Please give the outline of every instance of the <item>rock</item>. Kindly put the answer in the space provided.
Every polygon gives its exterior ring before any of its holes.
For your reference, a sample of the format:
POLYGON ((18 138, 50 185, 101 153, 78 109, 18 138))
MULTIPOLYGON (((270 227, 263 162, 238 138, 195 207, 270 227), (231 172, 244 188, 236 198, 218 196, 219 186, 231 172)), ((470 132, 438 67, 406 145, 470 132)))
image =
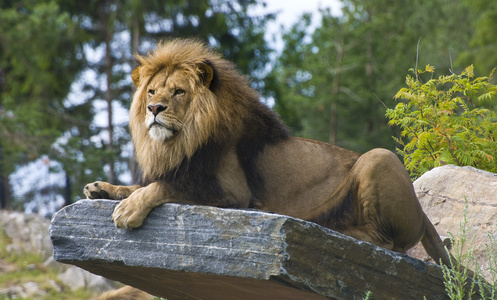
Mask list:
MULTIPOLYGON (((60 273, 64 272, 70 267, 72 266, 64 264, 58 262, 54 260, 53 256, 51 256, 45 260, 42 265, 43 265, 44 268, 47 268, 56 271, 60 273)), ((48 229, 47 232, 48 234, 48 229)))
POLYGON ((62 293, 64 291, 62 287, 56 282, 53 280, 49 279, 50 280, 47 280, 48 287, 49 286, 59 293, 62 293))
MULTIPOLYGON (((490 244, 489 233, 497 238, 495 234, 497 215, 497 174, 487 172, 470 167, 459 167, 450 165, 433 169, 423 175, 414 182, 416 193, 425 213, 435 226, 439 234, 446 237, 451 235, 455 236, 460 233, 460 225, 463 221, 465 208, 467 204, 467 214, 468 222, 466 226, 468 243, 466 250, 470 247, 474 247, 474 254, 483 270, 483 275, 489 278, 489 260, 485 245, 490 244)), ((431 259, 420 244, 408 251, 409 255, 431 262, 431 259)))
POLYGON ((315 224, 290 217, 251 210, 222 209, 213 207, 167 204, 154 209, 140 228, 132 230, 117 229, 111 221, 111 214, 118 201, 102 200, 82 200, 57 212, 52 219, 50 234, 54 247, 54 257, 57 261, 73 264, 99 275, 128 284, 157 296, 174 299, 362 299, 371 290, 375 299, 421 299, 425 296, 430 299, 446 299, 441 269, 435 265, 356 240, 315 224))
POLYGON ((24 297, 30 298, 34 296, 42 296, 46 295, 46 292, 39 287, 38 283, 34 282, 27 282, 22 285, 24 292, 26 296, 24 297))
POLYGON ((50 221, 38 215, 15 212, 0 210, 0 226, 13 242, 7 246, 7 250, 11 252, 32 252, 41 254, 44 259, 45 259, 52 255, 52 245, 48 236, 47 231, 50 221))
MULTIPOLYGON (((64 272, 59 276, 63 282, 73 289, 77 289, 79 287, 99 292, 105 291, 116 287, 116 283, 102 277, 95 275, 83 270, 70 265, 64 265, 54 260, 52 256, 53 249, 48 232, 50 221, 40 216, 32 214, 26 214, 10 211, 0 210, 0 230, 4 231, 13 243, 6 246, 7 251, 11 252, 22 253, 27 252, 40 254, 44 260, 43 269, 50 269, 59 272, 64 272)), ((9 286, 8 288, 0 289, 0 299, 7 298, 29 298, 36 297, 40 298, 47 293, 36 282, 22 282, 22 280, 14 286, 9 286)), ((0 273, 9 273, 19 271, 18 267, 0 258, 0 273)), ((48 280, 41 286, 51 286, 54 290, 61 291, 64 289, 52 280, 48 280)), ((40 269, 36 263, 25 266, 26 269, 35 271, 40 269)))
POLYGON ((38 283, 34 282, 27 282, 19 286, 12 286, 5 289, 0 289, 0 299, 14 299, 21 298, 25 299, 42 298, 47 294, 44 290, 39 287, 38 283))
POLYGON ((1 299, 9 299, 24 298, 27 296, 24 292, 22 287, 20 286, 14 286, 3 289, 0 289, 0 295, 1 299))
POLYGON ((70 287, 73 291, 81 288, 88 289, 94 291, 101 292, 106 291, 115 287, 115 284, 111 281, 101 276, 95 275, 78 267, 72 266, 63 273, 59 274, 58 277, 64 284, 70 287))

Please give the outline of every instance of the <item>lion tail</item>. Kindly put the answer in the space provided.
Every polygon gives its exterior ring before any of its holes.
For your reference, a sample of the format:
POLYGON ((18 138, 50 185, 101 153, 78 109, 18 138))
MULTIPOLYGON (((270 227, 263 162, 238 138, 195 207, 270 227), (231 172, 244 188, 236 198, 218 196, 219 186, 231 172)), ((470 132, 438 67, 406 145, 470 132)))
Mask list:
POLYGON ((437 264, 443 263, 448 266, 451 266, 451 259, 448 253, 445 248, 443 243, 436 230, 434 226, 425 214, 423 212, 424 218, 424 226, 425 230, 423 236, 421 240, 423 246, 427 252, 433 259, 437 264))
MULTIPOLYGON (((438 265, 443 264, 449 267, 449 268, 453 268, 456 264, 456 260, 445 247, 439 235, 434 226, 424 213, 424 225, 425 229, 423 237, 421 238, 421 242, 423 246, 426 251, 433 259, 438 265)), ((461 266, 459 272, 463 272, 466 271, 467 276, 474 277, 474 272, 461 266)))

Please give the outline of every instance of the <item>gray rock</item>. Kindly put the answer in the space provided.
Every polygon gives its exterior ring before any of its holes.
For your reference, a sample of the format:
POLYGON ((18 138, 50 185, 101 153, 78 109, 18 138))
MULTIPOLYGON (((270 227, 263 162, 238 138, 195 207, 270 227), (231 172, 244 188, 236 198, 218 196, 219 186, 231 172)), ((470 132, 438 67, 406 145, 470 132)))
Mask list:
POLYGON ((7 250, 11 252, 33 252, 41 254, 46 260, 52 253, 52 245, 48 236, 47 231, 50 221, 38 215, 30 214, 25 214, 18 212, 13 212, 0 210, 0 226, 12 240, 12 244, 7 245, 7 250))
MULTIPOLYGON (((486 248, 486 244, 490 244, 489 234, 497 239, 495 234, 497 223, 497 174, 487 172, 470 167, 459 167, 451 165, 436 168, 424 174, 414 182, 416 193, 425 213, 435 226, 440 235, 446 237, 451 235, 456 236, 460 233, 460 225, 464 218, 463 212, 467 204, 467 236, 468 240, 465 251, 472 247, 474 248, 474 254, 483 270, 483 275, 490 279, 489 258, 486 248)), ((409 255, 428 261, 432 261, 420 244, 408 251, 409 255)), ((474 264, 469 266, 474 269, 474 264)))
POLYGON ((81 288, 88 289, 94 291, 101 292, 106 291, 110 289, 115 288, 113 282, 101 276, 96 275, 89 272, 78 267, 72 266, 63 273, 59 274, 58 277, 64 284, 70 287, 73 291, 81 288))
POLYGON ((158 296, 174 299, 326 299, 362 299, 367 291, 372 291, 375 299, 423 299, 423 295, 430 299, 446 299, 441 269, 437 266, 357 240, 308 222, 285 216, 250 210, 223 209, 212 207, 168 204, 155 208, 140 228, 129 231, 116 228, 111 220, 112 211, 118 202, 106 200, 82 200, 59 211, 52 220, 50 234, 54 247, 54 258, 58 261, 75 265, 113 280, 117 280, 158 296))
POLYGON ((39 284, 35 282, 27 282, 19 286, 11 286, 5 289, 0 289, 0 299, 15 299, 19 298, 28 299, 38 298, 38 299, 42 298, 47 294, 44 290, 40 288, 39 284))
MULTIPOLYGON (((54 260, 53 256, 51 256, 45 260, 42 265, 43 265, 44 268, 46 268, 62 273, 72 266, 71 265, 63 264, 58 262, 54 260)), ((47 236, 48 234, 48 228, 47 230, 47 236)))
POLYGON ((36 295, 37 296, 42 296, 46 295, 46 292, 40 288, 40 286, 35 282, 27 282, 22 285, 25 295, 26 298, 30 298, 36 295))
MULTIPOLYGON (((0 229, 6 232, 12 243, 6 246, 7 251, 18 253, 39 253, 44 259, 43 268, 54 270, 63 273, 59 275, 60 279, 72 289, 83 288, 99 292, 105 291, 116 287, 116 283, 109 280, 73 266, 61 264, 53 259, 52 255, 53 249, 48 232, 50 221, 47 219, 35 214, 25 214, 13 211, 0 210, 0 229)), ((0 299, 7 298, 40 298, 47 293, 41 287, 51 286, 54 290, 61 291, 64 289, 59 286, 53 280, 49 280, 41 285, 34 282, 27 282, 4 289, 0 289, 0 299)), ((4 261, 0 258, 0 272, 8 273, 16 271, 17 267, 4 261)), ((37 270, 39 267, 35 264, 26 265, 27 270, 37 270)))

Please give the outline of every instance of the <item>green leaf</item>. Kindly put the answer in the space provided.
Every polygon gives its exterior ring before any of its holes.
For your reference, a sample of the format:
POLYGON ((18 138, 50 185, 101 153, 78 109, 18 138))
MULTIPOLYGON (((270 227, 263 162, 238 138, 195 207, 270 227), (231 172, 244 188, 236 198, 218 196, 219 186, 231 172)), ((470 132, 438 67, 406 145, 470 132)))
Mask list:
MULTIPOLYGON (((472 80, 468 80, 474 76, 474 69, 472 65, 463 71, 460 75, 440 76, 438 80, 432 79, 423 84, 400 89, 396 97, 407 100, 396 106, 394 111, 390 111, 386 116, 390 119, 389 124, 400 126, 402 139, 395 139, 398 143, 402 142, 403 148, 397 152, 404 157, 404 164, 414 177, 419 176, 425 171, 437 166, 448 164, 469 165, 493 172, 497 172, 497 164, 494 159, 494 155, 497 151, 497 117, 494 111, 476 106, 471 99, 483 100, 487 101, 494 98, 497 91, 497 86, 490 83, 490 77, 479 77, 472 80)), ((428 64, 424 72, 430 72, 434 69, 428 64)), ((413 84, 412 77, 408 77, 405 84, 413 84)))

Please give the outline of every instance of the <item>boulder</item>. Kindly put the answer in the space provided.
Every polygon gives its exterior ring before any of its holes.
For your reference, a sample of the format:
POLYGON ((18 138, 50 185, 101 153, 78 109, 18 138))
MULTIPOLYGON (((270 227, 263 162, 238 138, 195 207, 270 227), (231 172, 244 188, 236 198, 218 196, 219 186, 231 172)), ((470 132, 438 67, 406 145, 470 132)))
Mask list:
MULTIPOLYGON (((6 248, 9 252, 22 253, 39 253, 45 261, 40 269, 48 269, 60 272, 59 277, 61 281, 72 289, 82 288, 98 292, 108 290, 116 287, 116 283, 73 266, 62 264, 54 260, 52 256, 53 249, 48 232, 50 220, 35 214, 26 214, 14 211, 0 210, 0 229, 6 233, 11 242, 6 248)), ((7 288, 0 288, 0 300, 4 297, 11 298, 41 298, 46 292, 44 288, 63 291, 54 281, 48 280, 42 284, 31 282, 21 282, 17 283, 7 288)), ((11 273, 19 271, 19 267, 6 261, 0 257, 0 273, 11 273)), ((26 266, 26 268, 35 270, 40 267, 35 264, 26 266)))
POLYGON ((38 215, 32 214, 25 214, 18 212, 13 212, 4 210, 0 210, 0 229, 3 229, 12 241, 11 245, 7 245, 7 250, 10 252, 32 252, 41 254, 45 259, 51 256, 52 252, 52 245, 48 236, 47 231, 50 221, 38 215))
MULTIPOLYGON (((424 174, 414 182, 416 193, 425 213, 434 225, 441 236, 447 237, 451 235, 456 236, 460 233, 460 226, 464 219, 463 210, 467 211, 467 222, 466 226, 467 246, 464 251, 474 247, 474 254, 483 271, 483 276, 490 278, 489 263, 489 258, 486 248, 486 244, 490 244, 489 234, 495 236, 497 216, 497 174, 487 172, 470 167, 459 167, 451 165, 445 166, 436 168, 424 174)), ((408 252, 409 255, 428 261, 432 261, 420 243, 419 244, 408 252)))
POLYGON ((103 292, 115 288, 116 285, 111 281, 101 276, 95 275, 87 271, 82 269, 75 266, 72 266, 64 272, 59 274, 58 278, 73 291, 79 289, 87 289, 98 292, 103 292))
POLYGON ((5 289, 0 289, 0 299, 16 299, 18 298, 31 299, 35 298, 40 299, 44 297, 47 293, 42 289, 40 287, 38 283, 34 282, 27 282, 23 284, 18 286, 12 286, 5 289))
POLYGON ((118 202, 107 200, 82 200, 57 212, 52 219, 50 234, 54 247, 54 257, 57 261, 73 264, 94 273, 135 287, 157 296, 175 299, 362 299, 371 290, 375 299, 421 299, 425 296, 429 299, 446 299, 441 268, 437 266, 354 239, 312 223, 286 216, 251 210, 222 209, 213 207, 172 204, 163 205, 152 210, 142 227, 131 230, 117 229, 111 221, 111 215, 118 202))

